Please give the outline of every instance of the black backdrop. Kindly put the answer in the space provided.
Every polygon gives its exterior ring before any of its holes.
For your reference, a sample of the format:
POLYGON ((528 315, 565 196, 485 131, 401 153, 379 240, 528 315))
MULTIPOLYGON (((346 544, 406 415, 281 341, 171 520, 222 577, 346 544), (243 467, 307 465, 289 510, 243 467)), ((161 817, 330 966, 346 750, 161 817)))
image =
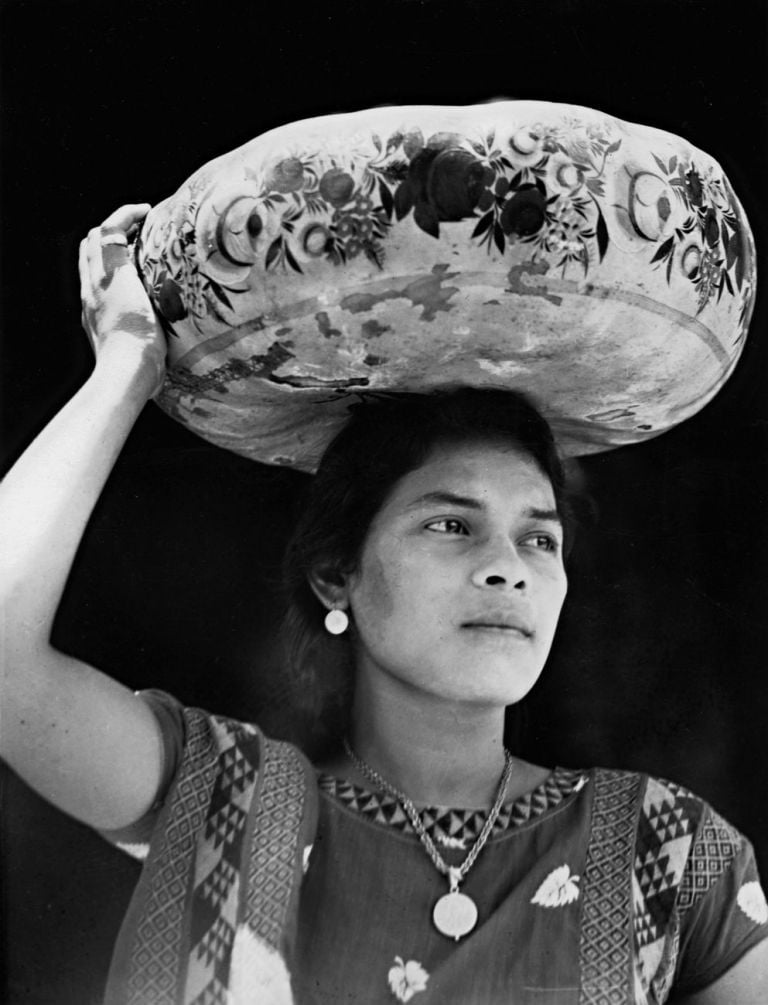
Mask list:
MULTIPOLYGON (((90 371, 89 351, 79 328, 75 251, 81 235, 123 201, 159 201, 208 159, 290 119, 387 103, 468 103, 501 96, 577 102, 683 134, 722 161, 752 221, 764 267, 766 147, 766 7, 761 1, 665 0, 518 2, 407 0, 277 4, 7 0, 2 4, 3 443, 8 464, 90 371)), ((753 838, 764 874, 768 874, 768 689, 764 686, 768 565, 765 296, 761 293, 743 360, 726 388, 699 416, 653 442, 587 459, 582 468, 600 517, 581 534, 571 575, 571 596, 545 676, 529 702, 525 753, 544 763, 638 767, 678 780, 703 795, 753 838)), ((136 687, 159 686, 224 713, 255 717, 263 713, 265 679, 274 674, 272 578, 302 476, 262 467, 206 445, 149 405, 137 423, 88 530, 56 626, 56 643, 136 687)), ((134 866, 85 829, 45 805, 8 772, 2 777, 5 1001, 82 1005, 99 999, 112 940, 136 875, 134 866)), ((286 726, 274 708, 266 715, 276 731, 286 726)))

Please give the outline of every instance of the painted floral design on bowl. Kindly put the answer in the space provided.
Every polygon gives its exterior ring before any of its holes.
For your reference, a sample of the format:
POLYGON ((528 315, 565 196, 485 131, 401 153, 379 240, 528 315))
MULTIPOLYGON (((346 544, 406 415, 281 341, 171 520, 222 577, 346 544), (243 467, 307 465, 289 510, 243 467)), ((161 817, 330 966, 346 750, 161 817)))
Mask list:
POLYGON ((607 128, 571 122, 557 126, 539 124, 518 130, 504 144, 492 130, 481 140, 443 132, 425 138, 420 131, 396 132, 384 139, 372 132, 373 157, 360 155, 342 168, 334 156, 320 153, 282 158, 265 173, 250 196, 239 195, 221 209, 214 247, 203 262, 197 253, 201 184, 193 185, 182 221, 167 220, 137 252, 158 308, 167 322, 213 316, 228 324, 235 297, 249 288, 248 278, 255 263, 264 269, 303 272, 302 260, 324 258, 340 268, 361 255, 383 269, 389 229, 411 215, 417 227, 439 240, 441 223, 471 221, 468 240, 503 254, 513 244, 529 245, 531 263, 544 260, 563 273, 573 268, 585 277, 605 256, 612 238, 605 217, 613 217, 649 244, 647 264, 663 266, 669 283, 675 265, 697 289, 699 312, 714 298, 742 293, 747 272, 739 219, 726 180, 712 169, 674 156, 665 161, 651 151, 656 170, 639 169, 625 180, 623 205, 606 205, 606 165, 621 147, 621 138, 611 141, 607 128))

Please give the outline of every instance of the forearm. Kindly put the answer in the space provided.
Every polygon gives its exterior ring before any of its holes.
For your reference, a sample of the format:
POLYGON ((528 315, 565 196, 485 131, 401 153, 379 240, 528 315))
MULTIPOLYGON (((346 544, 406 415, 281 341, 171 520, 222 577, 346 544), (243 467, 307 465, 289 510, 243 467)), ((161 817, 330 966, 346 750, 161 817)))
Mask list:
POLYGON ((0 602, 2 609, 5 660, 21 647, 32 649, 48 645, 52 624, 78 545, 95 504, 131 428, 151 392, 156 375, 142 358, 141 349, 118 343, 105 349, 87 382, 32 443, 0 485, 0 602))

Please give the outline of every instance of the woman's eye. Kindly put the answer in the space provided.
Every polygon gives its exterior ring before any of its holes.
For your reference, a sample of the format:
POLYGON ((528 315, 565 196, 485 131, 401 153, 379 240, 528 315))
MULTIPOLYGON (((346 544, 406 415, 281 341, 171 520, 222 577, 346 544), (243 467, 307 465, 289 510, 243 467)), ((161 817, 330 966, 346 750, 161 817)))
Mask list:
POLYGON ((466 528, 460 520, 451 518, 444 518, 446 519, 436 520, 431 522, 426 525, 426 529, 437 533, 446 534, 467 534, 466 528))
POLYGON ((533 546, 534 548, 552 552, 556 552, 559 547, 559 543, 556 538, 548 534, 534 534, 526 539, 526 543, 533 546))

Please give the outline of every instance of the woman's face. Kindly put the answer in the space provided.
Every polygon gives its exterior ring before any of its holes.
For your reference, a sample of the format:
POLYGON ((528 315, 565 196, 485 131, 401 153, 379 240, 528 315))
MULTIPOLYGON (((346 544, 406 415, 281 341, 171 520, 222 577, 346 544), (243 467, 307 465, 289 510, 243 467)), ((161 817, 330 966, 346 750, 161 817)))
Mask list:
POLYGON ((408 686, 444 699, 489 705, 508 705, 521 699, 537 680, 549 651, 567 587, 562 555, 562 531, 550 482, 528 455, 505 445, 471 444, 437 447, 421 467, 401 478, 370 526, 358 569, 347 578, 347 596, 357 630, 356 647, 358 673, 390 675, 408 686))

